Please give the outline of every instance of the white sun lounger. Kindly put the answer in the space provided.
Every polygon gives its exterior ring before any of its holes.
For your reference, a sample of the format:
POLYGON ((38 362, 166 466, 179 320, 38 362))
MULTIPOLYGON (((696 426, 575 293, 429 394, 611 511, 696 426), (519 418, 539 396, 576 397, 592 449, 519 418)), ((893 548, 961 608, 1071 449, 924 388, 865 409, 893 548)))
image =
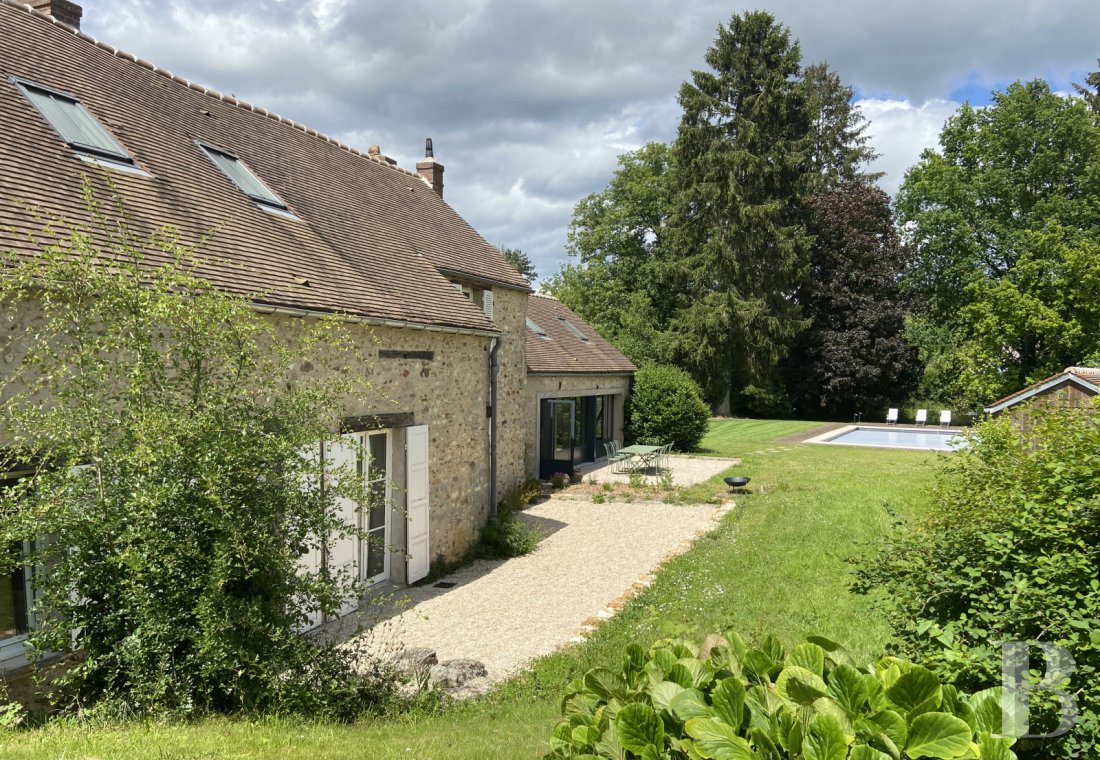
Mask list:
POLYGON ((886 418, 886 424, 897 424, 898 420, 898 408, 889 408, 886 418))
POLYGON ((915 419, 915 424, 920 425, 926 425, 927 421, 927 409, 917 409, 915 419))
POLYGON ((952 415, 951 410, 942 410, 940 414, 940 427, 948 427, 951 425, 952 415))

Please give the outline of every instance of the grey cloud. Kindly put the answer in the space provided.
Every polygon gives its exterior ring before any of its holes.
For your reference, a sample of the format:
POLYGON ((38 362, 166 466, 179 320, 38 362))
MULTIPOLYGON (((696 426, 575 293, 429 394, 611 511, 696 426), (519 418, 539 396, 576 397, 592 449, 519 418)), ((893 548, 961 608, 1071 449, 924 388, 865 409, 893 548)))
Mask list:
MULTIPOLYGON (((492 242, 525 248, 545 275, 564 259, 565 232, 574 202, 607 184, 618 154, 652 140, 672 139, 679 116, 675 98, 679 85, 702 60, 718 26, 742 8, 715 1, 464 0, 387 2, 263 0, 119 0, 101 5, 87 3, 84 26, 91 33, 181 75, 264 106, 362 147, 375 142, 407 167, 421 156, 424 137, 431 136, 446 170, 447 199, 492 242)), ((772 0, 765 5, 800 39, 806 62, 826 60, 858 91, 912 102, 868 108, 883 123, 872 129, 890 191, 921 148, 931 143, 951 104, 926 105, 972 78, 989 83, 1044 75, 1064 89, 1073 73, 1094 68, 1100 5, 1093 0, 1040 4, 1034 0, 868 4, 855 0, 820 3, 772 0)))

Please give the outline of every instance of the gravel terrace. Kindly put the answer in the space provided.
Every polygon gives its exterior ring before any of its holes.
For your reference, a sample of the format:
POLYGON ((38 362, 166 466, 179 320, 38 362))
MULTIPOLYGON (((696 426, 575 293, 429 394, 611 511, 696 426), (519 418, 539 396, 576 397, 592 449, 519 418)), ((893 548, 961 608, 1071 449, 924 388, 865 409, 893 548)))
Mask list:
MULTIPOLYGON (((703 482, 731 467, 741 463, 739 458, 706 457, 683 455, 671 455, 668 459, 673 485, 677 487, 689 486, 703 482)), ((588 466, 583 470, 582 481, 592 483, 631 483, 631 476, 630 472, 614 473, 605 460, 588 466)), ((651 472, 642 475, 642 482, 650 484, 659 482, 659 477, 651 472)))
POLYGON ((390 654, 401 648, 426 647, 436 650, 439 661, 468 657, 485 663, 489 683, 511 676, 534 658, 548 654, 583 635, 591 625, 614 614, 626 597, 649 582, 649 574, 664 560, 688 548, 695 538, 716 526, 722 510, 712 506, 681 506, 658 503, 596 503, 553 498, 525 510, 520 516, 547 535, 533 554, 505 561, 479 561, 436 582, 454 583, 454 588, 439 588, 434 585, 404 589, 397 596, 407 596, 410 606, 360 636, 368 650, 390 654))

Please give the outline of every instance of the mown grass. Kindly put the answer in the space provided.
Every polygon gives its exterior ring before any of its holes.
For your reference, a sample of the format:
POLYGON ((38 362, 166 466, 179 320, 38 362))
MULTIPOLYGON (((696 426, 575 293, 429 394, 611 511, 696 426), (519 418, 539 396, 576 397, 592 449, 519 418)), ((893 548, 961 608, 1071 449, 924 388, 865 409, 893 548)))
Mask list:
POLYGON ((813 632, 844 642, 859 657, 868 658, 888 647, 889 628, 867 600, 848 591, 853 560, 864 554, 900 518, 913 518, 924 511, 937 454, 776 442, 792 434, 816 427, 814 422, 724 420, 715 422, 703 445, 712 453, 742 458, 735 472, 752 477, 751 495, 730 497, 719 476, 684 493, 694 501, 737 500, 719 528, 663 567, 652 584, 584 643, 537 661, 528 673, 502 685, 484 699, 452 707, 437 715, 416 714, 343 726, 277 721, 245 722, 220 719, 173 725, 143 724, 93 729, 61 723, 0 738, 0 756, 16 758, 245 758, 276 757, 317 759, 355 756, 378 758, 537 758, 545 752, 548 734, 557 717, 562 685, 591 667, 617 661, 621 648, 632 639, 646 644, 673 629, 700 632, 732 626, 750 638, 773 632, 789 643, 813 632))

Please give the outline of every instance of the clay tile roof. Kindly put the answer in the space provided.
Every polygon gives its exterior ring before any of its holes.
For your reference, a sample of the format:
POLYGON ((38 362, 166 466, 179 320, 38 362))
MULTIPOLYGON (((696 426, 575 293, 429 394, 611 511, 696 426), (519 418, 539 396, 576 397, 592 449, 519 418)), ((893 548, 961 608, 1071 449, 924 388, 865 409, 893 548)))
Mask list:
POLYGON ((452 276, 529 291, 529 284, 420 177, 265 110, 179 78, 9 0, 0 0, 0 213, 0 247, 34 252, 25 235, 42 230, 42 217, 59 216, 72 223, 86 223, 89 216, 82 199, 82 180, 87 175, 105 214, 114 215, 110 186, 115 187, 135 232, 143 236, 167 225, 178 230, 183 242, 193 244, 214 233, 201 252, 208 262, 199 273, 219 286, 269 305, 337 312, 443 328, 496 331, 495 325, 447 281, 452 276), (113 170, 83 159, 59 137, 10 78, 15 76, 74 95, 114 135, 146 173, 113 170), (262 209, 225 177, 196 144, 196 139, 234 153, 285 202, 297 219, 284 218, 262 209))
POLYGON ((555 298, 532 293, 528 300, 528 319, 545 332, 546 337, 542 337, 531 329, 527 328, 526 347, 528 372, 536 374, 629 374, 636 370, 635 365, 573 312, 555 298), (577 336, 562 319, 574 326, 587 340, 577 336))

